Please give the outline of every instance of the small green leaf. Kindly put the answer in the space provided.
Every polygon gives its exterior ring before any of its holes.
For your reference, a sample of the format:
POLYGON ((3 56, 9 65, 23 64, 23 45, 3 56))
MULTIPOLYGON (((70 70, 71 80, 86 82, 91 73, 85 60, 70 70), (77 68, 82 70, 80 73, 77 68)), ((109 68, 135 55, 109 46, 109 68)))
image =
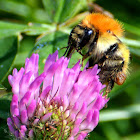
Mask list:
POLYGON ((0 54, 0 81, 2 82, 5 78, 6 77, 9 70, 13 62, 13 60, 14 60, 17 53, 17 48, 18 50, 17 43, 17 37, 13 36, 11 37, 5 38, 0 40, 0 47, 1 45, 0 54))
POLYGON ((20 48, 19 46, 18 52, 16 56, 16 58, 14 62, 14 68, 15 66, 18 70, 19 69, 24 66, 25 62, 25 60, 28 56, 29 58, 29 55, 32 50, 34 46, 35 38, 34 38, 31 36, 26 36, 20 43, 20 48))
POLYGON ((6 89, 3 85, 0 84, 0 98, 5 95, 7 94, 6 89))
POLYGON ((85 3, 85 0, 58 0, 60 1, 56 0, 43 0, 43 3, 45 7, 46 11, 50 18, 50 21, 53 22, 58 23, 62 23, 67 20, 74 16, 78 11, 80 11, 85 3))
POLYGON ((8 12, 14 14, 24 17, 26 17, 31 14, 31 10, 29 6, 19 2, 6 0, 1 0, 0 3, 0 10, 5 11, 3 12, 8 12))
POLYGON ((55 30, 55 26, 54 25, 42 24, 32 24, 31 22, 31 25, 26 25, 22 24, 12 23, 0 21, 0 39, 2 38, 17 35, 15 36, 19 35, 19 34, 24 32, 25 33, 28 35, 39 35, 43 33, 45 34, 46 32, 50 32, 55 30))
POLYGON ((46 11, 46 13, 50 19, 50 22, 54 22, 55 17, 57 17, 57 13, 61 7, 61 5, 63 1, 64 0, 58 0, 60 1, 56 0, 42 0, 46 11))
POLYGON ((56 28, 54 24, 48 25, 50 24, 32 24, 32 22, 30 26, 26 26, 25 30, 22 32, 24 32, 28 35, 35 35, 46 34, 52 32, 53 32, 57 29, 56 28))
POLYGON ((26 27, 27 29, 27 26, 26 25, 18 24, 11 23, 0 21, 0 38, 9 37, 9 36, 18 35, 20 31, 21 32, 25 30, 26 27))
POLYGON ((4 86, 0 84, 0 94, 2 90, 5 90, 5 87, 4 86))
POLYGON ((63 6, 59 19, 59 23, 62 23, 76 15, 76 13, 77 13, 86 5, 86 1, 84 0, 65 0, 64 4, 63 2, 63 6))

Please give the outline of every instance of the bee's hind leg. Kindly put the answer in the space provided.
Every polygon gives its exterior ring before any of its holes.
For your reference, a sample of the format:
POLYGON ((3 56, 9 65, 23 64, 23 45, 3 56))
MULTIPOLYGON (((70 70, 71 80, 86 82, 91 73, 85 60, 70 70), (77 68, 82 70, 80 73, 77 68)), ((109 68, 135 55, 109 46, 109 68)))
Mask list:
POLYGON ((110 80, 109 81, 106 88, 106 95, 108 95, 108 92, 109 94, 114 86, 114 81, 112 79, 110 80))

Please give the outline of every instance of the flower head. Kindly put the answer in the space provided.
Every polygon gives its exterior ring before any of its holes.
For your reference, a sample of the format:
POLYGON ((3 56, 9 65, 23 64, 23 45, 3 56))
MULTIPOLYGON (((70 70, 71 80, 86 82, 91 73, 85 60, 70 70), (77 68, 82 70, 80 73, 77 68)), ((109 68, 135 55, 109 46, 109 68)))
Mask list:
POLYGON ((38 64, 39 54, 33 54, 30 59, 27 57, 25 64, 25 68, 21 68, 18 72, 16 68, 13 71, 13 75, 9 75, 8 80, 12 87, 13 96, 10 108, 11 113, 11 117, 7 118, 7 123, 10 131, 16 138, 23 139, 32 139, 32 138, 52 140, 54 139, 71 140, 83 140, 87 135, 90 132, 97 126, 99 119, 99 110, 102 109, 108 100, 100 91, 105 87, 100 83, 98 75, 97 75, 99 71, 96 64, 92 69, 85 69, 82 71, 80 71, 80 65, 78 61, 72 69, 68 68, 69 60, 64 57, 58 58, 58 51, 48 57, 45 64, 44 72, 39 75, 38 70, 38 64))

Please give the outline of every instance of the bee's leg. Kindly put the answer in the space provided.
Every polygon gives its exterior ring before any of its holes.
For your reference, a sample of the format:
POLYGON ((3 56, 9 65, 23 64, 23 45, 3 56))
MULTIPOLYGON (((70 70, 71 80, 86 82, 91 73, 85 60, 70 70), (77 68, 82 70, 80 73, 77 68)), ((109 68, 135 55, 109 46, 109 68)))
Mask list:
POLYGON ((80 52, 82 51, 78 49, 77 51, 80 55, 84 56, 85 55, 80 52))
POLYGON ((87 53, 84 55, 83 56, 82 61, 82 65, 83 67, 83 62, 88 56, 89 58, 89 52, 87 53))
POLYGON ((88 57, 92 55, 93 50, 95 46, 93 45, 91 45, 89 51, 84 55, 83 56, 82 61, 83 61, 88 57))
POLYGON ((111 79, 110 79, 107 85, 106 90, 106 95, 108 95, 108 92, 109 94, 114 86, 114 81, 111 79))
POLYGON ((119 84, 117 85, 121 85, 125 82, 126 78, 126 74, 122 71, 119 71, 121 72, 118 72, 116 76, 114 82, 115 80, 115 83, 119 84))
POLYGON ((126 76, 124 72, 122 72, 123 64, 124 66, 124 62, 121 58, 119 59, 118 57, 118 60, 109 59, 105 59, 107 60, 103 63, 105 64, 104 67, 106 67, 106 70, 110 70, 110 74, 109 75, 107 74, 109 76, 108 83, 106 89, 106 93, 108 94, 112 89, 114 85, 114 83, 117 83, 118 85, 122 85, 124 82, 126 78, 126 76))
POLYGON ((67 48, 64 54, 62 55, 65 56, 68 51, 69 47, 70 46, 65 47, 67 48))
POLYGON ((82 61, 84 61, 88 56, 89 58, 89 53, 85 53, 87 54, 83 55, 82 61))
POLYGON ((125 82, 126 78, 126 74, 123 72, 124 60, 117 60, 115 61, 114 59, 113 63, 116 64, 114 66, 115 68, 112 74, 112 78, 115 83, 119 85, 121 85, 125 82))
POLYGON ((68 46, 63 56, 67 55, 65 56, 68 58, 70 58, 73 53, 74 53, 75 49, 72 47, 68 46))

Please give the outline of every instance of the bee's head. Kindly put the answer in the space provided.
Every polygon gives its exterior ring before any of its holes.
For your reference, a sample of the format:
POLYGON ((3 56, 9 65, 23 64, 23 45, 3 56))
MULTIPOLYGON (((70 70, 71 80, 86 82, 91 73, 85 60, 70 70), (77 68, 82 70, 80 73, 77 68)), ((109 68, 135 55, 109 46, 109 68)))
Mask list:
POLYGON ((100 34, 114 34, 119 37, 121 37, 123 34, 122 23, 121 25, 118 21, 111 18, 103 14, 99 13, 93 13, 95 14, 90 14, 87 16, 86 17, 82 22, 82 24, 83 24, 90 28, 94 28, 98 30, 100 34))

